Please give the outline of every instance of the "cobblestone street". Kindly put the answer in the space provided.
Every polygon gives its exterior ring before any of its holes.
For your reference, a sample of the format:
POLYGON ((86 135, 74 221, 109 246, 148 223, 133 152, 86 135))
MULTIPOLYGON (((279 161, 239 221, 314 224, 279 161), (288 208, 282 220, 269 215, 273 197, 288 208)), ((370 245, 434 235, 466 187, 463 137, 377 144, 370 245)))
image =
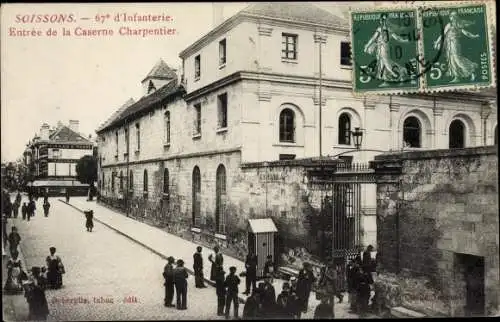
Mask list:
POLYGON ((18 228, 22 238, 21 248, 28 267, 45 265, 45 260, 50 246, 55 246, 65 265, 64 286, 61 290, 48 290, 46 294, 50 311, 49 320, 132 320, 145 319, 149 320, 176 319, 216 319, 216 300, 214 288, 198 289, 194 288, 194 277, 188 276, 188 310, 179 311, 174 308, 164 308, 163 303, 164 291, 162 273, 165 261, 141 246, 96 222, 93 233, 85 231, 83 215, 72 208, 54 199, 50 200, 52 206, 49 217, 45 218, 40 210, 42 202, 40 198, 37 204, 38 211, 36 215, 29 223, 19 218, 11 220, 18 228), (137 300, 137 303, 124 303, 126 297, 137 300), (96 301, 109 302, 113 303, 96 303, 96 301), (61 302, 70 300, 74 302, 61 302))

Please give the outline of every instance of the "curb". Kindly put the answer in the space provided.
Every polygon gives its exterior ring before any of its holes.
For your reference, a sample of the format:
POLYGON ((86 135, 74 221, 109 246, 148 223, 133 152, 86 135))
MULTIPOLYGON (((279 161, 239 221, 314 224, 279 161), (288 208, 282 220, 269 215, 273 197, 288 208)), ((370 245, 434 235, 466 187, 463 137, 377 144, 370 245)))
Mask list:
MULTIPOLYGON (((138 244, 165 260, 169 257, 163 254, 149 246, 134 238, 128 235, 106 223, 98 219, 94 216, 94 220, 116 232, 121 235, 138 244)), ((82 213, 84 213, 84 211, 77 207, 60 199, 57 200, 69 206, 82 213)), ((215 282, 205 277, 204 276, 204 281, 211 286, 215 288, 215 282)), ((242 298, 243 297, 238 296, 240 304, 246 303, 246 299, 242 298)), ((185 267, 189 274, 194 276, 194 272, 192 269, 185 267)))

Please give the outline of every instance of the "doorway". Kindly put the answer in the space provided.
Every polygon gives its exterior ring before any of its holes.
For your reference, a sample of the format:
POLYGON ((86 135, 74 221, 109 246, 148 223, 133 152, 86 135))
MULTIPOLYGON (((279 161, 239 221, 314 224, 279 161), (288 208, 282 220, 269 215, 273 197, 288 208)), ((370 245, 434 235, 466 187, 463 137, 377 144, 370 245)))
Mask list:
POLYGON ((459 254, 459 260, 464 274, 463 276, 465 283, 465 305, 464 310, 465 316, 484 316, 485 312, 485 280, 484 257, 465 254, 459 254))

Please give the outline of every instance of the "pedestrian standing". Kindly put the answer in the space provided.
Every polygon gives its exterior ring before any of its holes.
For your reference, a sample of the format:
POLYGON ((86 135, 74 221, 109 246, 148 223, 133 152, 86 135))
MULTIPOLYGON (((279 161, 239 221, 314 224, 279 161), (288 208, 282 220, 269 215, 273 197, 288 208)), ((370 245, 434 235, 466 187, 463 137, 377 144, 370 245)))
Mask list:
POLYGON ((13 217, 12 216, 12 210, 13 206, 9 196, 8 197, 8 193, 5 200, 5 203, 6 201, 4 208, 4 212, 7 216, 9 218, 13 217))
POLYGON ((177 266, 174 270, 174 279, 176 294, 176 306, 178 310, 187 310, 187 283, 188 273, 184 266, 184 261, 181 259, 177 259, 177 266))
POLYGON ((300 300, 300 306, 303 313, 307 312, 310 293, 311 293, 312 287, 316 279, 312 271, 311 264, 307 262, 303 262, 303 268, 299 272, 297 283, 297 294, 300 300))
POLYGON ((212 249, 214 250, 214 254, 210 254, 209 259, 211 263, 211 273, 210 280, 215 281, 217 275, 217 271, 220 269, 224 270, 223 269, 223 257, 221 253, 219 252, 219 248, 220 247, 216 246, 212 249))
POLYGON ((223 270, 219 270, 216 279, 216 284, 217 306, 217 315, 220 316, 225 316, 224 312, 226 297, 225 276, 225 271, 223 270))
POLYGON ((274 264, 273 260, 272 255, 268 255, 264 266, 263 274, 264 276, 271 275, 271 284, 273 283, 274 271, 274 264))
POLYGON ((18 190, 15 200, 15 202, 20 205, 22 200, 22 198, 20 193, 18 190))
POLYGON ((8 236, 9 247, 11 256, 15 253, 18 253, 18 247, 20 243, 21 239, 21 237, 19 233, 18 234, 17 229, 14 225, 11 230, 11 232, 8 236))
POLYGON ((7 224, 8 220, 6 215, 4 214, 2 214, 2 233, 3 243, 6 244, 8 240, 7 228, 7 224))
POLYGON ((33 217, 34 217, 36 208, 35 200, 31 199, 28 204, 28 221, 30 221, 30 218, 33 217))
POLYGON ((314 319, 334 319, 334 310, 332 302, 330 301, 328 297, 324 296, 322 297, 321 298, 321 302, 316 308, 314 314, 314 319))
POLYGON ((171 302, 173 302, 174 288, 174 269, 173 265, 175 261, 175 259, 171 256, 167 258, 167 263, 164 268, 163 275, 163 276, 165 280, 164 284, 165 288, 165 294, 164 305, 167 307, 172 307, 176 306, 171 302))
POLYGON ((62 275, 65 273, 65 269, 61 259, 59 256, 55 255, 56 251, 56 247, 49 247, 50 255, 46 259, 46 264, 48 272, 47 273, 47 278, 48 286, 51 288, 57 289, 61 288, 63 283, 62 279, 62 275))
POLYGON ((24 202, 21 208, 22 215, 22 219, 25 220, 26 220, 26 217, 28 212, 28 208, 26 202, 24 202))
POLYGON ((48 202, 48 198, 49 198, 48 194, 48 190, 47 188, 44 192, 44 201, 42 202, 46 203, 48 202))
POLYGON ((234 307, 233 312, 234 310, 234 318, 238 320, 238 308, 239 304, 238 295, 238 285, 240 284, 240 280, 236 274, 236 267, 231 266, 229 275, 227 276, 225 281, 225 285, 227 289, 226 297, 225 310, 225 315, 226 319, 229 319, 229 315, 231 303, 232 302, 234 307))
POLYGON ((195 254, 193 256, 194 263, 193 264, 193 268, 195 280, 195 287, 198 288, 207 288, 204 284, 203 271, 203 265, 202 248, 201 246, 197 246, 197 250, 195 254))
POLYGON ((254 292, 256 289, 256 283, 257 273, 258 259, 256 255, 251 251, 250 250, 246 257, 245 264, 246 270, 245 279, 246 289, 244 293, 242 294, 249 295, 250 293, 250 287, 254 292))
POLYGON ((69 203, 70 199, 70 193, 69 189, 66 189, 65 195, 66 201, 66 203, 69 203))
POLYGON ((262 303, 262 314, 264 319, 273 318, 275 313, 276 305, 276 296, 274 287, 271 282, 272 278, 270 274, 265 276, 265 277, 262 289, 262 295, 261 299, 262 303))
POLYGON ((43 206, 44 212, 45 217, 48 217, 49 214, 50 204, 48 201, 49 200, 45 201, 44 202, 43 206))
POLYGON ((290 293, 290 285, 288 282, 284 282, 282 288, 282 292, 278 296, 276 301, 277 305, 276 310, 279 318, 286 319, 294 319, 296 314, 296 309, 298 298, 295 293, 290 293))
POLYGON ((259 319, 260 317, 260 301, 261 303, 260 295, 259 291, 257 289, 253 289, 252 293, 251 294, 246 300, 243 310, 243 318, 244 320, 248 320, 259 319))
POLYGON ((84 212, 84 213, 86 217, 86 228, 88 232, 92 232, 93 226, 94 226, 93 221, 93 210, 88 210, 84 212))
POLYGON ((16 294, 22 292, 23 288, 22 289, 23 270, 21 262, 18 256, 18 251, 12 253, 11 257, 8 261, 6 266, 7 268, 7 276, 6 283, 4 287, 5 294, 16 294))
POLYGON ((31 271, 32 271, 32 275, 29 280, 26 286, 25 291, 25 296, 29 305, 29 320, 46 320, 49 313, 48 304, 46 298, 44 289, 40 283, 40 267, 33 267, 31 271))

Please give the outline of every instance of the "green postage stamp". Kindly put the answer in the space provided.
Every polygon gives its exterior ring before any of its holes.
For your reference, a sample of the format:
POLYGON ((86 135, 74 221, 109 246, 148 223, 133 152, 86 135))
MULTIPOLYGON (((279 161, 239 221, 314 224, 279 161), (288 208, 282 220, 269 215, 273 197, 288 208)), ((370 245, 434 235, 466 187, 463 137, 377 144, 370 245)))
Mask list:
POLYGON ((354 9, 351 13, 351 27, 353 70, 353 88, 355 94, 395 94, 478 89, 495 86, 492 45, 488 11, 490 6, 485 2, 474 2, 438 7, 419 7, 417 1, 413 6, 398 8, 384 8, 358 11, 354 9))

